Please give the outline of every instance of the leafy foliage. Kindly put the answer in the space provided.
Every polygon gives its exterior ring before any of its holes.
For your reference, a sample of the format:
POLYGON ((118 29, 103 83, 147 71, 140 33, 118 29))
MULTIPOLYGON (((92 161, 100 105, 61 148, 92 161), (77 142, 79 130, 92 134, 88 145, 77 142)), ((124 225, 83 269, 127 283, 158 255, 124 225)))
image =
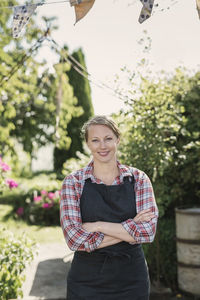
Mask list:
POLYGON ((10 231, 0 228, 0 263, 1 267, 0 272, 0 298, 3 300, 14 298, 23 297, 22 286, 23 281, 25 280, 25 276, 23 272, 27 264, 27 263, 31 262, 34 256, 33 252, 35 247, 35 246, 24 234, 21 238, 16 238, 10 231))
MULTIPOLYGON (((39 194, 35 195, 30 203, 29 202, 27 198, 26 201, 28 203, 26 211, 26 219, 32 224, 45 225, 47 226, 58 225, 60 224, 59 213, 59 209, 60 193, 59 191, 51 192, 47 192, 46 190, 42 190, 39 194)), ((20 216, 19 212, 18 215, 20 216)))
POLYGON ((4 196, 4 201, 11 203, 13 208, 10 213, 6 217, 7 220, 10 216, 16 220, 24 220, 27 224, 31 224, 43 226, 49 226, 60 225, 59 213, 59 209, 60 193, 58 190, 54 191, 40 190, 42 191, 31 189, 27 194, 21 195, 16 194, 4 196))
MULTIPOLYGON (((1 142, 0 147, 0 155, 16 155, 16 142, 23 146, 24 151, 33 157, 38 148, 49 143, 54 143, 57 149, 61 151, 68 149, 72 141, 68 131, 68 124, 73 117, 77 118, 83 113, 83 109, 79 105, 77 98, 74 97, 74 93, 67 74, 70 68, 68 63, 61 61, 54 65, 54 72, 45 67, 46 61, 41 62, 37 61, 36 56, 43 43, 55 28, 52 23, 54 18, 44 19, 48 28, 44 33, 34 25, 34 18, 31 18, 31 25, 29 29, 22 39, 13 40, 8 32, 7 26, 10 21, 12 10, 5 10, 6 14, 1 14, 0 19, 2 26, 0 33, 0 63, 1 67, 0 86, 0 138, 1 142)), ((58 55, 58 62, 61 56, 60 50, 51 47, 52 51, 58 55)), ((4 1, 4 5, 17 4, 17 1, 4 1)), ((56 154, 56 158, 59 162, 60 156, 56 154)))
MULTIPOLYGON (((68 124, 67 128, 67 132, 71 142, 69 147, 61 148, 55 148, 54 157, 54 164, 55 170, 61 170, 65 161, 73 157, 75 158, 77 157, 76 153, 77 151, 82 152, 84 151, 83 146, 83 139, 80 135, 80 130, 83 125, 93 114, 93 110, 90 85, 85 71, 81 70, 86 77, 80 74, 72 67, 66 71, 69 78, 69 82, 73 89, 74 94, 77 100, 76 107, 81 107, 82 111, 79 115, 73 116, 68 124)), ((74 66, 73 57, 86 71, 86 67, 85 58, 82 49, 78 49, 77 51, 73 52, 69 59, 74 66)))
POLYGON ((127 111, 117 117, 122 126, 121 155, 121 160, 125 163, 136 167, 146 172, 153 182, 156 197, 159 208, 160 216, 159 242, 155 245, 149 245, 157 250, 152 252, 153 256, 148 256, 153 276, 157 273, 168 284, 174 288, 176 285, 176 272, 174 268, 175 250, 175 234, 174 211, 175 207, 182 206, 192 206, 199 205, 199 186, 200 170, 199 166, 200 148, 199 138, 200 130, 199 114, 200 100, 200 73, 191 76, 186 70, 181 69, 177 69, 173 77, 168 74, 161 74, 154 79, 140 76, 140 85, 136 88, 130 78, 131 85, 130 90, 132 98, 127 104, 127 111), (152 263, 158 260, 155 256, 159 257, 159 264, 152 263))
MULTIPOLYGON (((67 128, 68 124, 73 116, 78 116, 83 112, 80 106, 76 106, 78 100, 74 97, 72 88, 69 83, 68 77, 66 73, 70 66, 66 63, 59 63, 54 66, 55 70, 55 73, 50 75, 46 72, 41 79, 41 84, 43 91, 43 99, 46 103, 45 111, 47 115, 45 119, 48 124, 46 124, 49 129, 51 125, 54 129, 49 136, 51 136, 50 140, 56 142, 58 148, 63 149, 70 147, 71 140, 68 135, 67 128)), ((45 113, 42 117, 44 118, 45 113)))
MULTIPOLYGON (((11 18, 12 10, 10 9, 4 9, 0 17, 0 63, 1 67, 0 86, 0 111, 1 115, 0 124, 0 138, 1 142, 0 147, 0 153, 5 154, 10 150, 14 154, 14 141, 9 136, 13 136, 17 126, 22 123, 21 110, 21 104, 24 103, 28 108, 28 100, 31 94, 35 95, 36 75, 38 65, 31 55, 33 50, 36 49, 33 45, 37 45, 36 40, 38 40, 41 33, 41 31, 33 26, 23 43, 26 47, 22 47, 22 40, 13 40, 11 35, 9 23, 11 18), (32 50, 28 54, 26 51, 22 49, 28 47, 32 50), (19 114, 19 120, 17 125, 16 119, 17 114, 19 114)), ((4 1, 1 6, 17 4, 17 1, 4 1)))
POLYGON ((73 172, 75 171, 73 170, 78 170, 84 167, 89 163, 90 157, 88 152, 87 151, 86 146, 84 150, 85 154, 78 151, 76 152, 77 158, 73 158, 73 157, 69 159, 63 164, 63 168, 62 173, 65 177, 66 176, 73 172))
POLYGON ((31 178, 18 178, 19 188, 13 191, 8 191, 4 192, 0 198, 0 202, 6 204, 6 203, 10 204, 12 208, 9 213, 4 217, 5 221, 9 219, 13 219, 16 221, 24 221, 28 224, 37 224, 42 226, 45 225, 49 226, 52 225, 60 225, 59 216, 59 206, 60 194, 59 190, 61 187, 61 182, 56 179, 56 173, 50 173, 48 174, 42 174, 36 175, 31 178))
POLYGON ((0 195, 2 194, 5 189, 9 187, 10 189, 15 188, 18 186, 18 183, 16 182, 12 179, 7 178, 6 172, 10 170, 11 170, 10 166, 8 165, 4 162, 3 161, 1 157, 0 158, 0 195))

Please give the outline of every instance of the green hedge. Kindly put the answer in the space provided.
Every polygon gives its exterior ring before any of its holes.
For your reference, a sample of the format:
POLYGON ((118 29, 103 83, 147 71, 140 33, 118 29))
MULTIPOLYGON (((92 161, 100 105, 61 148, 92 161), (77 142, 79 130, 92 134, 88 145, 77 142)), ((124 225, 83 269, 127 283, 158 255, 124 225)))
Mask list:
POLYGON ((0 272, 0 299, 5 300, 13 298, 23 297, 22 286, 24 279, 25 281, 25 276, 23 272, 27 264, 28 263, 33 260, 34 255, 33 253, 36 245, 24 235, 20 238, 16 238, 11 232, 3 228, 0 228, 0 267, 1 265, 0 272))

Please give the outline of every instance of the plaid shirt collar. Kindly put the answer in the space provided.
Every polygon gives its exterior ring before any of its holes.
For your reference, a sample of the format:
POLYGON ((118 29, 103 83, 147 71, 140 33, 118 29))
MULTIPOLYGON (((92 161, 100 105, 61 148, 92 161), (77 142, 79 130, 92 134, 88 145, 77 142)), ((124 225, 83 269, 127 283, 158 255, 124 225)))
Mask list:
MULTIPOLYGON (((117 165, 119 169, 120 177, 120 182, 123 182, 124 177, 130 176, 131 178, 133 175, 130 168, 122 164, 117 160, 117 165)), ((83 170, 83 179, 84 181, 89 178, 94 179, 93 171, 94 165, 94 161, 92 160, 83 170)))

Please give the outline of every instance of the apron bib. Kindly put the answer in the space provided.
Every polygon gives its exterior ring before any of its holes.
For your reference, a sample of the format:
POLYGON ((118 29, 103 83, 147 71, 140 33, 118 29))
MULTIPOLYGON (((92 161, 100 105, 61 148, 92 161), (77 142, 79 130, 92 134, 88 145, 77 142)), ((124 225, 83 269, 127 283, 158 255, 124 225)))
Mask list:
MULTIPOLYGON (((67 300, 149 300, 149 278, 146 263, 141 245, 132 245, 126 242, 120 242, 120 243, 96 250, 90 253, 82 251, 76 251, 72 262, 67 281, 67 300)), ((134 177, 125 177, 123 184, 107 186, 108 185, 92 183, 90 179, 86 180, 80 202, 81 215, 83 223, 101 221, 119 223, 130 218, 134 218, 136 214, 136 205, 134 187, 134 177)))

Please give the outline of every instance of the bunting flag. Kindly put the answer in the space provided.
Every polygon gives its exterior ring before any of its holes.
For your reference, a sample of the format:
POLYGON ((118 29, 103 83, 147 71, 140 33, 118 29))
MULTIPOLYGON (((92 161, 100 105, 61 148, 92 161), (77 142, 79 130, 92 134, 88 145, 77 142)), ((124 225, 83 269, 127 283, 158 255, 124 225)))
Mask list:
MULTIPOLYGON (((0 9, 5 8, 12 8, 14 12, 13 21, 12 31, 13 33, 13 37, 16 38, 20 37, 22 31, 25 27, 38 6, 42 6, 43 5, 61 3, 65 2, 69 2, 71 6, 74 6, 76 18, 75 24, 85 16, 90 10, 93 6, 95 2, 95 0, 59 0, 52 2, 42 2, 45 0, 41 0, 39 3, 31 4, 25 4, 20 6, 16 6, 0 7, 0 9)), ((139 19, 139 23, 143 23, 146 20, 151 16, 154 3, 154 0, 139 0, 142 4, 142 9, 140 13, 139 19)), ((199 18, 200 20, 200 0, 196 0, 196 7, 198 12, 199 18)))
POLYGON ((200 19, 200 0, 196 0, 196 5, 199 17, 200 19))
POLYGON ((80 20, 87 14, 94 4, 95 0, 70 0, 71 7, 72 6, 74 6, 75 10, 76 20, 75 24, 76 23, 80 20))
POLYGON ((38 5, 39 4, 31 4, 33 5, 28 4, 30 5, 16 6, 14 7, 13 26, 12 30, 13 34, 13 37, 16 38, 20 37, 22 30, 27 24, 29 22, 30 18, 36 9, 38 5))
POLYGON ((151 16, 151 13, 153 8, 154 0, 139 0, 141 1, 143 5, 139 18, 139 23, 142 23, 151 16))

